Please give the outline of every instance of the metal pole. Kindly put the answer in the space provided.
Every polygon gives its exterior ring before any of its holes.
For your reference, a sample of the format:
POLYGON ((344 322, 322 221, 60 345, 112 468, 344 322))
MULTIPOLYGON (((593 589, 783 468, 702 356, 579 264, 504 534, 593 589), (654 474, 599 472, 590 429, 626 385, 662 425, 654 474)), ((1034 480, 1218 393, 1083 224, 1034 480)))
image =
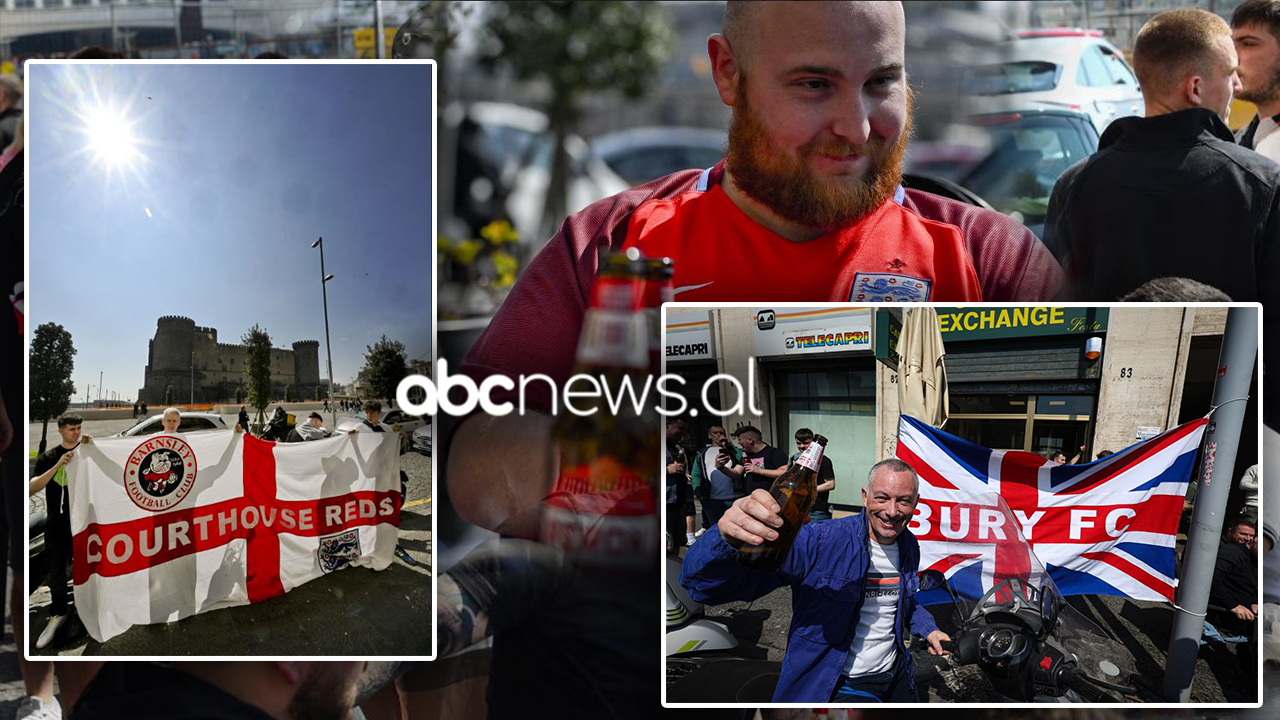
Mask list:
POLYGON ((174 28, 175 32, 176 54, 179 58, 181 56, 183 40, 182 38, 181 23, 182 0, 174 0, 175 12, 175 23, 174 28))
POLYGON ((102 387, 103 373, 104 372, 100 371, 100 382, 98 388, 98 394, 97 398, 100 404, 102 397, 102 387))
POLYGON ((112 48, 113 52, 119 52, 119 40, 118 33, 119 29, 115 9, 115 0, 112 1, 109 7, 111 26, 112 48))
POLYGON ((341 0, 335 0, 336 10, 335 21, 336 19, 336 38, 337 44, 335 57, 342 58, 343 48, 343 29, 341 13, 341 0))
POLYGON ((191 353, 190 382, 190 404, 194 405, 194 349, 191 353))
POLYGON ((1211 406, 1213 410, 1203 444, 1203 468, 1196 497, 1176 595, 1176 611, 1166 664, 1164 694, 1169 699, 1188 703, 1202 633, 1242 426, 1257 352, 1258 320, 1256 308, 1243 307, 1229 309, 1220 356, 1218 374, 1211 406))
POLYGON ((1083 5, 1083 28, 1086 30, 1091 29, 1090 7, 1090 0, 1084 0, 1083 5))
POLYGON ((334 380, 330 339, 329 323, 327 313, 327 277, 325 271, 323 247, 323 238, 319 237, 317 241, 320 250, 322 291, 325 325, 327 362, 329 387, 329 401, 332 419, 332 428, 336 431, 337 426, 336 413, 336 399, 334 395, 334 380))
POLYGON ((374 6, 375 16, 376 43, 377 55, 377 59, 387 59, 384 29, 384 21, 381 0, 375 0, 374 6))

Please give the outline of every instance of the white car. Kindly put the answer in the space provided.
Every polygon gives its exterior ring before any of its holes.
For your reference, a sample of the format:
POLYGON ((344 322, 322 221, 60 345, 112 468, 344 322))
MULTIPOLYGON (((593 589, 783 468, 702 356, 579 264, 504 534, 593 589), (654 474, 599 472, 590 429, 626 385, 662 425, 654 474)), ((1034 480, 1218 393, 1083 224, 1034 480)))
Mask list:
POLYGON ((432 452, 432 425, 429 423, 412 432, 411 438, 411 449, 429 456, 432 452))
POLYGON ((640 127, 609 133, 592 139, 590 143, 592 152, 631 185, 636 186, 681 170, 710 168, 722 159, 727 145, 727 131, 693 127, 640 127))
POLYGON ((1060 28, 1022 31, 1001 46, 1001 62, 976 68, 971 72, 967 85, 970 92, 985 96, 1015 96, 1020 106, 1064 109, 1082 112, 1089 115, 1099 136, 1115 118, 1144 114, 1144 104, 1137 78, 1120 50, 1103 38, 1101 31, 1060 28))
MULTIPOLYGON (((177 432, 186 433, 214 430, 225 430, 230 428, 220 415, 208 413, 180 412, 180 422, 177 432)), ((157 414, 146 418, 129 428, 121 432, 117 436, 124 437, 156 434, 163 431, 162 414, 157 414)))
MULTIPOLYGON (((399 409, 390 409, 382 412, 380 422, 391 427, 393 432, 404 433, 410 438, 420 428, 427 427, 429 432, 429 419, 422 416, 412 415, 399 409)), ((349 431, 364 423, 366 415, 362 412, 346 419, 340 420, 335 432, 341 433, 349 431)), ((402 452, 408 448, 410 443, 406 441, 402 446, 402 452)))

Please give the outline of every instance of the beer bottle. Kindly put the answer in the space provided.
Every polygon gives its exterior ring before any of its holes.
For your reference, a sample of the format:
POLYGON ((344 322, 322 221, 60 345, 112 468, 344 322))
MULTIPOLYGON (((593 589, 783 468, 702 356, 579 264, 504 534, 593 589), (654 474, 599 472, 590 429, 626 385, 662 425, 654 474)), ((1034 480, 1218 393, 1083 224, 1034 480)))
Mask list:
MULTIPOLYGON (((582 565, 615 570, 640 569, 656 571, 658 539, 657 507, 658 479, 655 459, 661 446, 657 412, 651 407, 636 408, 629 398, 618 404, 616 414, 601 396, 593 413, 585 414, 587 398, 574 399, 575 412, 561 407, 552 426, 552 440, 558 445, 559 465, 550 495, 545 502, 541 525, 541 541, 563 549, 570 560, 582 565)), ((576 352, 575 375, 590 375, 600 383, 603 395, 627 397, 623 387, 628 384, 638 392, 645 384, 649 358, 648 325, 643 300, 645 268, 636 250, 629 254, 613 253, 604 257, 594 284, 576 352)))
POLYGON ((739 550, 737 559, 739 563, 757 570, 775 571, 781 568, 800 529, 807 520, 809 511, 817 496, 817 473, 821 463, 827 439, 820 435, 815 435, 813 440, 786 472, 773 483, 769 493, 781 508, 779 515, 783 518, 783 526, 776 529, 779 538, 767 541, 760 545, 744 544, 739 550))
POLYGON ((660 371, 663 348, 662 342, 661 305, 674 299, 673 267, 670 257, 649 258, 644 261, 645 265, 644 302, 648 324, 649 352, 649 371, 656 376, 660 371))

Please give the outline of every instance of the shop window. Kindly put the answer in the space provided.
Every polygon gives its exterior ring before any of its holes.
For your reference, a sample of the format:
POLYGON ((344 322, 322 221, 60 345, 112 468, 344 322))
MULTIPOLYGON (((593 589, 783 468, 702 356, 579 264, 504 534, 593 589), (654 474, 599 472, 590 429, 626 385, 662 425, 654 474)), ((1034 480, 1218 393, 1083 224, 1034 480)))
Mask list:
MULTIPOLYGON (((951 395, 950 400, 950 418, 944 430, 975 443, 992 449, 1029 451, 1039 454, 1061 451, 1070 459, 1080 453, 1081 446, 1087 445, 1091 434, 1096 397, 1089 395, 984 394, 980 395, 951 395)), ((1092 449, 1087 449, 1088 456, 1080 461, 1091 458, 1092 449)))
POLYGON ((863 369, 818 370, 777 373, 774 377, 778 414, 776 437, 765 437, 766 442, 782 449, 790 455, 795 452, 794 432, 805 426, 830 440, 827 456, 831 459, 836 476, 836 488, 830 496, 830 503, 849 507, 861 505, 861 490, 865 485, 867 474, 875 461, 877 444, 875 430, 876 414, 874 361, 868 361, 863 369))

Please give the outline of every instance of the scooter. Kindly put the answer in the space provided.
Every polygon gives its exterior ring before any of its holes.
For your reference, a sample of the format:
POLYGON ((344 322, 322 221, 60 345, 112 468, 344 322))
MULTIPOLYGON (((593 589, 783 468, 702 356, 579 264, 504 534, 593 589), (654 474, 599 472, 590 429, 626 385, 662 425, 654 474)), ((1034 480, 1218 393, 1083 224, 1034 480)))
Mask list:
MULTIPOLYGON (((1135 660, 1125 647, 1068 604, 1020 532, 1020 525, 1000 496, 990 492, 967 501, 964 505, 982 514, 995 539, 994 555, 1021 569, 1008 575, 977 565, 953 564, 948 575, 933 567, 920 572, 920 594, 946 589, 955 605, 961 629, 950 642, 942 643, 957 664, 977 664, 997 692, 1015 702, 1123 702, 1150 693, 1138 674, 1135 660)), ((927 602, 927 595, 916 599, 927 602)))
POLYGON ((704 618, 703 605, 692 600, 679 583, 682 564, 680 559, 668 556, 666 562, 666 657, 689 653, 731 649, 738 645, 737 640, 724 625, 704 618))

